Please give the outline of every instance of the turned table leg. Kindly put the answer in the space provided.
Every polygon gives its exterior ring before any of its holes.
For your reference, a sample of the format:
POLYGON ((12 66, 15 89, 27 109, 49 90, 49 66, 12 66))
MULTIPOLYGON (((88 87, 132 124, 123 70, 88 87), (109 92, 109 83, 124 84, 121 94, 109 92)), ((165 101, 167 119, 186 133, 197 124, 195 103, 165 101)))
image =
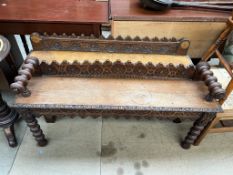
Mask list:
POLYGON ((181 144, 181 145, 184 149, 188 149, 190 148, 193 143, 194 145, 194 143, 206 126, 213 120, 216 115, 215 113, 203 113, 200 118, 197 119, 194 123, 192 127, 188 133, 184 140, 181 144))
POLYGON ((18 118, 18 113, 14 110, 10 108, 9 107, 3 100, 1 94, 0 95, 0 127, 2 127, 4 131, 6 137, 8 141, 8 143, 10 147, 14 147, 17 146, 17 142, 15 137, 14 128, 14 123, 18 118))
POLYGON ((30 114, 27 114, 25 118, 24 116, 25 122, 26 120, 27 125, 30 129, 30 130, 32 133, 34 137, 37 142, 38 146, 42 146, 40 147, 46 146, 48 142, 47 143, 47 139, 46 139, 44 134, 38 123, 38 122, 34 115, 30 114))

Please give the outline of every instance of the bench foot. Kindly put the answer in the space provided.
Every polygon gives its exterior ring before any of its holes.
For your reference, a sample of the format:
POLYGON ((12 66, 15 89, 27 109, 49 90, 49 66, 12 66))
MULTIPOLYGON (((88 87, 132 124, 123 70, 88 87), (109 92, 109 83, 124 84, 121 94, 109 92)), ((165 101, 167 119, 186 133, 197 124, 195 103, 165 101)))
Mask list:
POLYGON ((15 125, 12 125, 8 127, 3 129, 9 145, 11 147, 16 147, 18 145, 17 142, 15 135, 14 126, 15 125))
POLYGON ((25 120, 27 124, 27 125, 30 129, 30 130, 32 133, 34 137, 37 142, 37 145, 41 147, 46 146, 48 142, 47 139, 46 139, 44 134, 38 123, 37 118, 36 120, 35 116, 28 114, 25 118, 25 120))
POLYGON ((200 118, 197 119, 194 123, 192 127, 188 133, 184 140, 181 144, 182 148, 187 149, 189 149, 194 143, 200 135, 201 133, 204 129, 212 120, 215 116, 217 114, 213 113, 203 113, 200 118))
POLYGON ((181 143, 181 147, 184 149, 190 149, 191 145, 192 144, 190 144, 185 141, 184 141, 182 142, 181 143))
POLYGON ((44 116, 45 121, 48 123, 55 123, 56 121, 56 116, 44 116))
POLYGON ((176 124, 181 123, 182 123, 181 119, 179 118, 175 118, 173 121, 173 123, 178 123, 176 124))

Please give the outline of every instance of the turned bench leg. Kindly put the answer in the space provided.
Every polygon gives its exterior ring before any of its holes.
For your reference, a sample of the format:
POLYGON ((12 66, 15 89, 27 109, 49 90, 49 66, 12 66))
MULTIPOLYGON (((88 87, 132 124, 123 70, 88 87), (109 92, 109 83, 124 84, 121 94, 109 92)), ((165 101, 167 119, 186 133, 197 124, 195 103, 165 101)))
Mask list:
POLYGON ((221 119, 217 116, 218 117, 215 117, 213 121, 208 124, 208 125, 199 136, 194 143, 194 146, 198 146, 204 138, 208 133, 212 127, 213 128, 220 120, 221 119))
POLYGON ((213 119, 216 115, 214 112, 214 114, 212 113, 208 114, 210 113, 203 113, 200 118, 197 119, 194 123, 192 127, 188 133, 184 140, 181 144, 181 145, 184 149, 188 149, 192 146, 191 145, 195 143, 195 142, 201 134, 206 126, 208 126, 208 125, 213 119))
POLYGON ((40 147, 46 146, 48 142, 47 141, 43 132, 40 127, 40 125, 39 125, 37 120, 34 115, 29 114, 24 118, 27 124, 27 125, 30 129, 30 130, 35 138, 35 139, 37 142, 38 146, 42 146, 40 147))

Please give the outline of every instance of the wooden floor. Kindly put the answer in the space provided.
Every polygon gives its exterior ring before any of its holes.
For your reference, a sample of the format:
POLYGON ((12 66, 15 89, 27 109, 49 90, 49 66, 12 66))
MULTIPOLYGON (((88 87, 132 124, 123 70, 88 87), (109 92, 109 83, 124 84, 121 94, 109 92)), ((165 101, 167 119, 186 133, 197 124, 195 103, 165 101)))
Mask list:
POLYGON ((152 108, 179 108, 186 109, 190 108, 195 109, 198 111, 203 110, 218 110, 219 105, 215 102, 207 102, 204 98, 208 93, 207 89, 203 82, 197 82, 186 80, 147 80, 125 79, 115 79, 81 78, 70 77, 68 78, 46 76, 44 77, 33 77, 29 84, 28 88, 32 91, 32 95, 29 97, 21 97, 20 95, 16 97, 16 104, 32 104, 36 105, 41 104, 79 105, 98 106, 120 107, 121 106, 133 107, 152 108))

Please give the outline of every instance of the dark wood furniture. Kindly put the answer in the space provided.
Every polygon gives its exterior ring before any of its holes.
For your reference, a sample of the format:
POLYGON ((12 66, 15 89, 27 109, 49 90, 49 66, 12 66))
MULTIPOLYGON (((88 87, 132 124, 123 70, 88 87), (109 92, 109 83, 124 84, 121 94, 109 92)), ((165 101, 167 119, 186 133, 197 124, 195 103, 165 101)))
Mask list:
POLYGON ((24 34, 30 34, 36 32, 42 33, 46 32, 50 34, 55 33, 60 34, 64 33, 71 34, 71 33, 88 35, 93 34, 97 36, 101 35, 101 25, 107 23, 108 23, 108 2, 98 2, 91 0, 86 0, 82 1, 72 0, 67 3, 67 1, 60 1, 50 0, 41 2, 37 0, 19 0, 15 1, 1 0, 0 3, 0 34, 20 34, 25 48, 27 55, 29 51, 24 34))
POLYGON ((151 38, 156 37, 154 36, 161 38, 165 37, 169 38, 173 37, 180 38, 184 38, 189 39, 191 43, 190 48, 188 54, 193 58, 201 58, 204 53, 215 40, 225 27, 225 23, 230 15, 230 13, 220 12, 217 11, 199 10, 179 8, 162 12, 157 12, 144 9, 139 5, 139 0, 111 0, 110 6, 111 10, 112 28, 112 33, 114 37, 120 35, 124 37, 128 35, 132 37, 138 36, 143 38, 143 37, 147 36, 151 38))
POLYGON ((205 86, 207 73, 209 72, 209 65, 206 63, 200 63, 197 71, 187 55, 187 51, 189 47, 189 40, 166 39, 160 40, 156 38, 152 40, 145 38, 143 40, 139 38, 126 38, 118 37, 114 39, 111 35, 107 40, 102 37, 98 38, 92 36, 88 37, 82 36, 58 36, 40 35, 36 33, 31 36, 35 50, 30 53, 19 71, 19 75, 15 79, 15 83, 11 84, 11 88, 17 93, 15 100, 11 107, 15 109, 24 117, 34 136, 39 146, 44 146, 48 143, 35 117, 43 116, 52 117, 74 116, 87 117, 85 116, 100 117, 124 117, 149 118, 153 117, 174 119, 178 117, 185 119, 196 119, 196 121, 185 139, 182 143, 182 147, 187 149, 191 146, 207 124, 215 117, 216 113, 221 111, 221 108, 216 100, 221 99, 225 92, 217 82, 212 74, 211 78, 215 85, 214 88, 205 86), (200 79, 204 77, 204 82, 200 79), (191 79, 195 77, 194 81, 191 79))
POLYGON ((46 32, 51 34, 55 32, 56 33, 73 33, 80 34, 82 33, 88 35, 93 34, 100 35, 100 26, 104 23, 108 23, 108 2, 98 2, 90 0, 80 1, 72 0, 67 3, 67 1, 60 1, 50 0, 41 2, 37 0, 21 0, 13 1, 1 0, 0 11, 0 33, 5 34, 30 34, 34 32, 39 32, 41 33, 46 32))
MULTIPOLYGON (((9 145, 9 146, 13 147, 17 146, 17 143, 14 132, 14 123, 17 119, 18 117, 18 113, 14 110, 10 108, 9 107, 6 102, 4 102, 1 95, 1 90, 0 93, 0 127, 2 127, 7 138, 9 145)), ((9 83, 12 83, 15 75, 14 72, 17 74, 17 68, 12 64, 12 60, 10 56, 10 45, 7 39, 2 36, 0 36, 0 70, 1 70, 6 74, 8 74, 9 72, 9 76, 6 76, 9 83)), ((0 82, 1 83, 3 83, 3 81, 0 82)))

